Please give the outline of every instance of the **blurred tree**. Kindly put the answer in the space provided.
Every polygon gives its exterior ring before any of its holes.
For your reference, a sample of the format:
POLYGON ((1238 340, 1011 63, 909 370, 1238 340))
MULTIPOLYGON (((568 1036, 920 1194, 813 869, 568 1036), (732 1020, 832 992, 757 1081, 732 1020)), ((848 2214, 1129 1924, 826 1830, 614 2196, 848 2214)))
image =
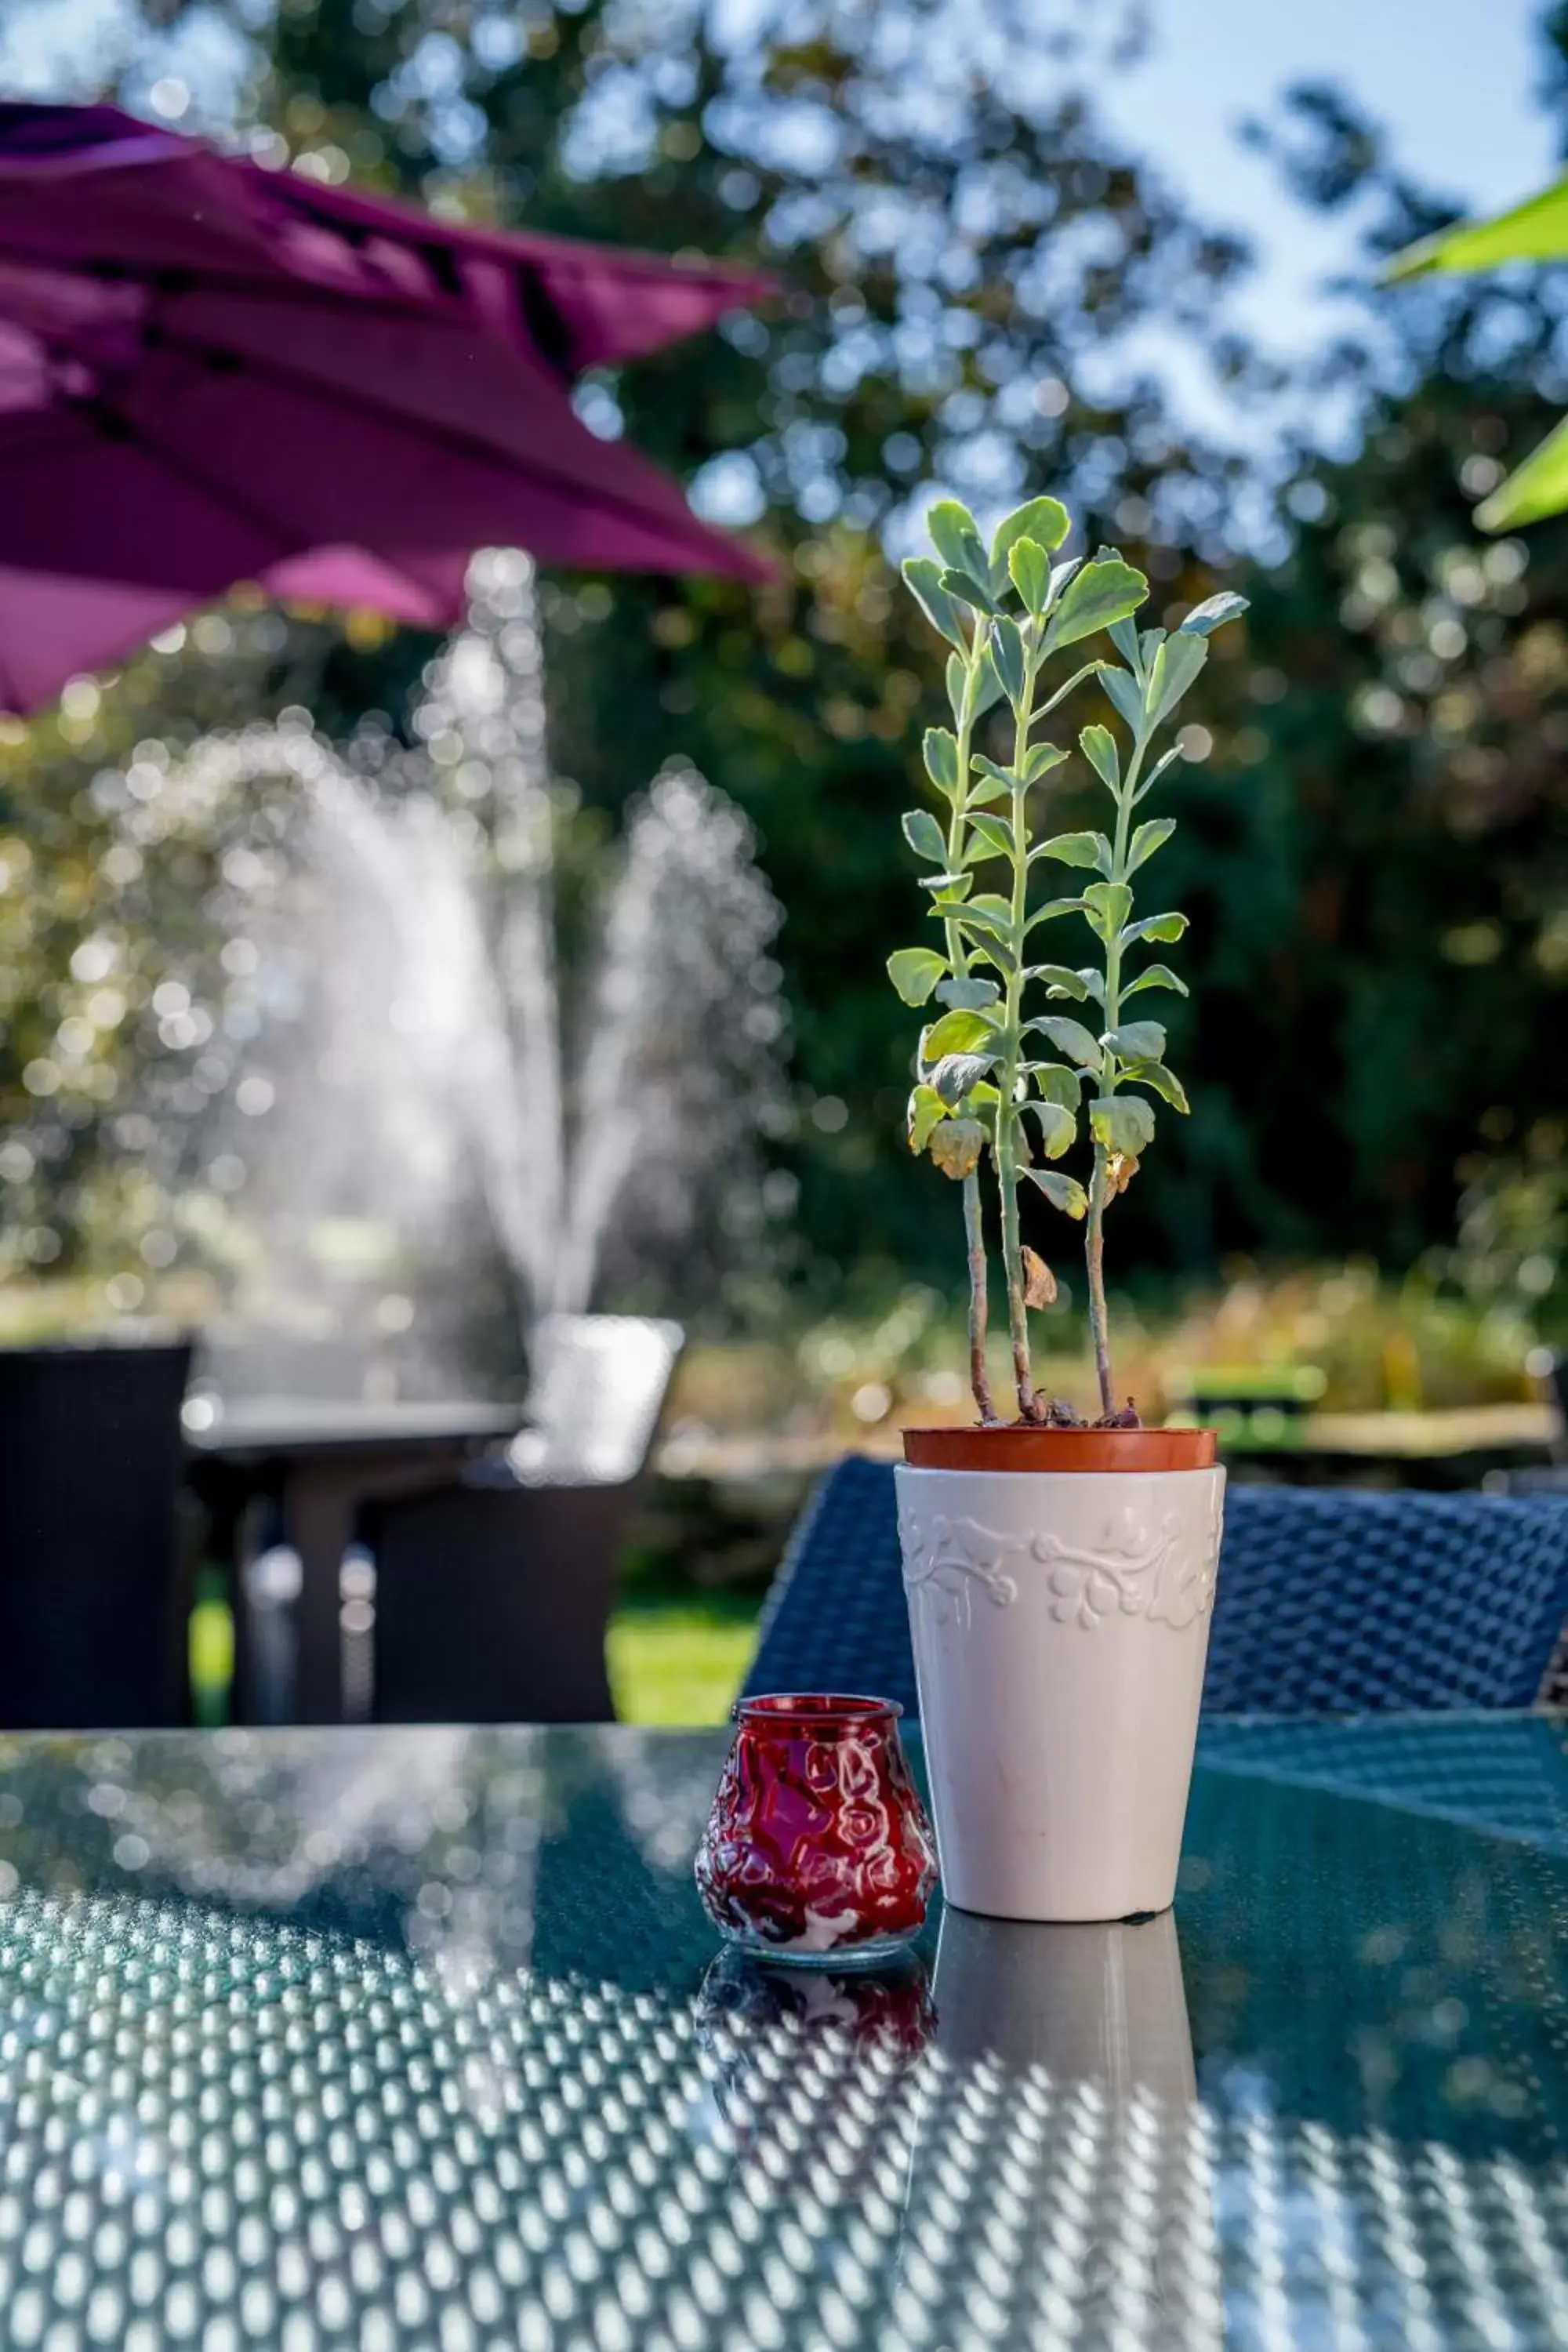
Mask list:
MULTIPOLYGON (((1314 391, 1355 418, 1355 454, 1337 464, 1303 451, 1286 499, 1295 541, 1288 558, 1250 582, 1249 661, 1237 666, 1186 842, 1211 910, 1194 920, 1208 947, 1198 1056, 1210 1079, 1191 1138, 1194 1214, 1210 1205, 1217 1243, 1251 1230, 1260 1243, 1363 1249, 1396 1265, 1451 1232, 1457 1191, 1480 1181, 1486 1154, 1521 1149, 1534 1170, 1562 1150, 1568 1064, 1561 1046, 1568 1004, 1568 527, 1556 521, 1490 544, 1474 530, 1471 509, 1502 478, 1500 452, 1541 431, 1563 399, 1563 275, 1533 270, 1521 284, 1435 280, 1367 296, 1367 326, 1326 355, 1314 391)), ((1373 127, 1342 97, 1323 89, 1299 91, 1272 145, 1304 200, 1357 216, 1370 260, 1396 249, 1455 209, 1404 183, 1373 127)))
MULTIPOLYGON (((748 806, 783 902, 803 1118, 792 1155, 818 1278, 867 1258, 957 1282, 952 1228, 901 1151, 906 1035, 881 961, 908 933, 914 875, 886 851, 917 784, 920 730, 940 713, 938 648, 889 581, 918 501, 938 482, 983 508, 1058 488, 1151 572, 1157 616, 1173 616, 1230 570, 1254 602, 1247 633, 1217 647, 1180 789, 1172 895, 1193 909, 1193 1001, 1172 1028, 1197 1113, 1127 1207, 1118 1263, 1208 1267, 1225 1249, 1373 1253, 1395 1262, 1447 1235, 1478 1154, 1523 1145, 1563 1113, 1563 751, 1568 747, 1568 541, 1559 524, 1486 548, 1470 509, 1559 405, 1556 283, 1433 282, 1378 294, 1303 388, 1355 453, 1331 463, 1299 448, 1276 516, 1236 449, 1183 425, 1170 386, 1205 373, 1244 405, 1255 459, 1280 381, 1226 331, 1224 296, 1244 260, 1236 240, 1209 234, 1109 136, 1084 96, 1126 43, 1121 16, 1018 0, 981 11, 950 0, 799 0, 735 18, 698 0, 142 0, 142 37, 123 58, 123 87, 146 105, 154 75, 183 72, 264 160, 576 235, 769 260, 784 289, 773 311, 582 391, 582 413, 683 473, 708 514, 756 530, 782 556, 780 581, 758 601, 723 583, 563 578, 546 584, 555 760, 595 813, 615 807, 672 753, 685 753, 748 806), (240 63, 230 87, 180 64, 182 45, 240 63)), ((52 719, 6 753, 6 808, 36 862, 0 1081, 42 1134, 68 1094, 26 1095, 25 1063, 56 1057, 79 876, 108 855, 92 777, 123 773, 137 740, 297 699, 338 732, 370 705, 401 723, 428 645, 406 635, 357 651, 336 625, 266 616, 281 634, 268 657, 135 664, 74 740, 52 719)), ((1330 91, 1302 95, 1273 142, 1303 201, 1342 210, 1383 255, 1454 213, 1403 184, 1371 126, 1330 91)), ((152 981, 197 907, 163 910, 175 866, 149 861, 122 910, 152 981)), ((80 1227, 69 1182, 11 1195, 18 1234, 44 1218, 67 1255, 80 1227)), ((121 1117, 88 1094, 54 1168, 86 1170, 121 1117)), ((146 1024, 95 1048, 132 1087, 146 1024)))
POLYGON ((187 1144, 213 1097, 232 1084, 246 1036, 237 998, 254 966, 247 908, 279 857, 291 797, 286 789, 215 796, 191 787, 177 772, 177 753, 203 730, 275 714, 318 677, 339 633, 298 616, 290 623, 250 599, 174 630, 110 681, 74 680, 57 709, 28 725, 0 718, 0 1277, 18 1268, 86 1270, 112 1279, 111 1304, 135 1309, 148 1277, 206 1248, 213 1196, 190 1189, 187 1144))
MULTIPOLYGON (((237 128, 264 160, 336 178, 353 172, 469 212, 584 236, 766 257, 783 282, 775 310, 580 394, 595 429, 622 431, 689 478, 710 515, 760 528, 783 558, 779 583, 759 602, 721 582, 572 579, 547 589, 555 761, 595 807, 619 803, 671 754, 684 753, 741 799, 762 828, 766 865, 791 917, 783 944, 802 1082, 802 1226, 828 1269, 867 1252, 944 1269, 952 1256, 922 1187, 907 1180, 900 1132, 906 1049, 881 962, 916 903, 913 877, 888 856, 926 721, 942 709, 937 643, 892 587, 879 536, 917 486, 942 480, 984 506, 1065 477, 1095 530, 1137 544, 1166 593, 1197 593, 1193 550, 1218 558, 1234 463, 1174 422, 1157 362, 1187 347, 1234 379, 1247 362, 1219 329, 1219 301, 1243 257, 1237 241, 1205 233, 1108 137, 1079 90, 1124 38, 1113 8, 1094 52, 1049 0, 1014 0, 982 16, 944 0, 780 7, 753 16, 742 38, 709 5, 449 6, 445 0, 287 0, 272 14, 241 0, 143 0, 163 74, 184 26, 224 17, 246 46, 237 128)), ((340 728, 352 688, 401 713, 407 655, 404 678, 371 684, 332 657, 309 703, 340 728)), ((126 69, 132 96, 154 69, 138 51, 126 69)))

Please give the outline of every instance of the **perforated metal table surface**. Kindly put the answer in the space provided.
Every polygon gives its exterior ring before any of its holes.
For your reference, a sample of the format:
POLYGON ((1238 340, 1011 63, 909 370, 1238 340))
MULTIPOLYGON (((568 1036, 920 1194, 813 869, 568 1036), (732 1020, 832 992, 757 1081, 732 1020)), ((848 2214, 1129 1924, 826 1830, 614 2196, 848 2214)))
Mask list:
POLYGON ((1174 1916, 1120 1928, 1035 1929, 942 1916, 902 1973, 874 1979, 756 1971, 719 1954, 692 1888, 689 1862, 725 1744, 721 1733, 427 1729, 0 1739, 0 2344, 16 2347, 391 2352, 974 2352, 1026 2347, 1521 2347, 1568 2343, 1568 1730, 1552 1720, 1457 1717, 1206 1727, 1174 1916))

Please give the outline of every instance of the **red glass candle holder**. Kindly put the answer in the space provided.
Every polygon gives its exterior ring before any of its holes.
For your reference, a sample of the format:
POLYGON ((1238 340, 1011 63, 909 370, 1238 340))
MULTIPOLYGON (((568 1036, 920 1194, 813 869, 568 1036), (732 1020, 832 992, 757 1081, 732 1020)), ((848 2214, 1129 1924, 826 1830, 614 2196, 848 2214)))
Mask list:
POLYGON ((834 1967, 873 1963, 908 1944, 922 1925, 937 1870, 933 1838, 899 1740, 899 1705, 881 1698, 828 1694, 779 1694, 740 1700, 731 1711, 738 1727, 696 1860, 697 1883, 707 1911, 728 1940, 782 1962, 834 1967))

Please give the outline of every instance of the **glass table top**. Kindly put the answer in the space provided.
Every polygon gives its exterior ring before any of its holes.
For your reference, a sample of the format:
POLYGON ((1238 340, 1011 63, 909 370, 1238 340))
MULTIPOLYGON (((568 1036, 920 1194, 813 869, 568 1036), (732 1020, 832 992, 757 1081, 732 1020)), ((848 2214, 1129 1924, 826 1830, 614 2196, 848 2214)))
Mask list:
POLYGON ((1455 1717, 1205 1727, 1175 1913, 1137 1927, 1036 1929, 940 1912, 905 1968, 878 1978, 760 1970, 721 1952, 696 1899, 689 1864, 728 1738, 720 1732, 394 1729, 0 1738, 0 2338, 7 2347, 398 2352, 982 2352, 982 2347, 1520 2347, 1568 2344, 1568 1729, 1555 1720, 1455 1717))

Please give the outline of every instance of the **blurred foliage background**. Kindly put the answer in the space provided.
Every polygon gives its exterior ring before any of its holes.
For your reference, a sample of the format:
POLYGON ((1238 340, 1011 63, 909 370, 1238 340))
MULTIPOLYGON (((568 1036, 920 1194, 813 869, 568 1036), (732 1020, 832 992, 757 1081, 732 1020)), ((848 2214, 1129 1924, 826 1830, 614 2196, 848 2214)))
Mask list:
MULTIPOLYGON (((939 649, 895 579, 934 488, 989 508, 1049 488, 1150 572, 1154 616, 1229 584, 1252 600, 1248 624, 1217 639, 1177 792, 1172 897, 1194 914, 1172 1046, 1194 1102, 1121 1213, 1116 1271, 1159 1311, 1229 1265, 1375 1261, 1357 1296, 1426 1300, 1468 1333, 1455 1360, 1518 1364, 1514 1335, 1568 1338, 1564 1172, 1568 1131, 1568 525, 1489 543, 1470 511, 1568 399, 1561 271, 1373 290, 1370 266, 1457 207, 1407 182, 1345 92, 1305 89, 1256 131, 1302 204, 1353 217, 1370 264, 1363 324, 1289 376, 1227 321, 1246 249, 1195 217, 1107 131, 1093 97, 1135 36, 1120 11, 1024 0, 759 6, 741 21, 692 0, 140 0, 79 87, 241 142, 268 164, 397 190, 480 218, 765 263, 779 298, 697 344, 582 387, 582 414, 679 472, 706 513, 751 530, 781 562, 762 596, 723 582, 557 577, 544 590, 553 747, 568 833, 586 850, 668 756, 685 755, 745 805, 788 918, 780 945, 793 1022, 796 1118, 775 1174, 797 1235, 763 1304, 874 1332, 894 1314, 936 1328, 962 1275, 954 1203, 901 1147, 910 1027, 881 970, 918 914, 897 815, 918 791, 920 732, 942 713, 939 649), (1342 419, 1346 454, 1327 461, 1290 421, 1316 409, 1342 419)), ((283 789, 207 805, 169 787, 170 754, 205 728, 303 706, 330 731, 405 727, 429 641, 237 599, 28 726, 0 721, 0 1271, 94 1286, 122 1312, 209 1272, 225 1177, 181 1152, 235 1073, 248 897, 289 838, 283 789)), ((1323 1355, 1311 1281, 1256 1346, 1323 1355)), ((1568 151, 1568 9, 1551 10, 1542 31, 1568 151)))

